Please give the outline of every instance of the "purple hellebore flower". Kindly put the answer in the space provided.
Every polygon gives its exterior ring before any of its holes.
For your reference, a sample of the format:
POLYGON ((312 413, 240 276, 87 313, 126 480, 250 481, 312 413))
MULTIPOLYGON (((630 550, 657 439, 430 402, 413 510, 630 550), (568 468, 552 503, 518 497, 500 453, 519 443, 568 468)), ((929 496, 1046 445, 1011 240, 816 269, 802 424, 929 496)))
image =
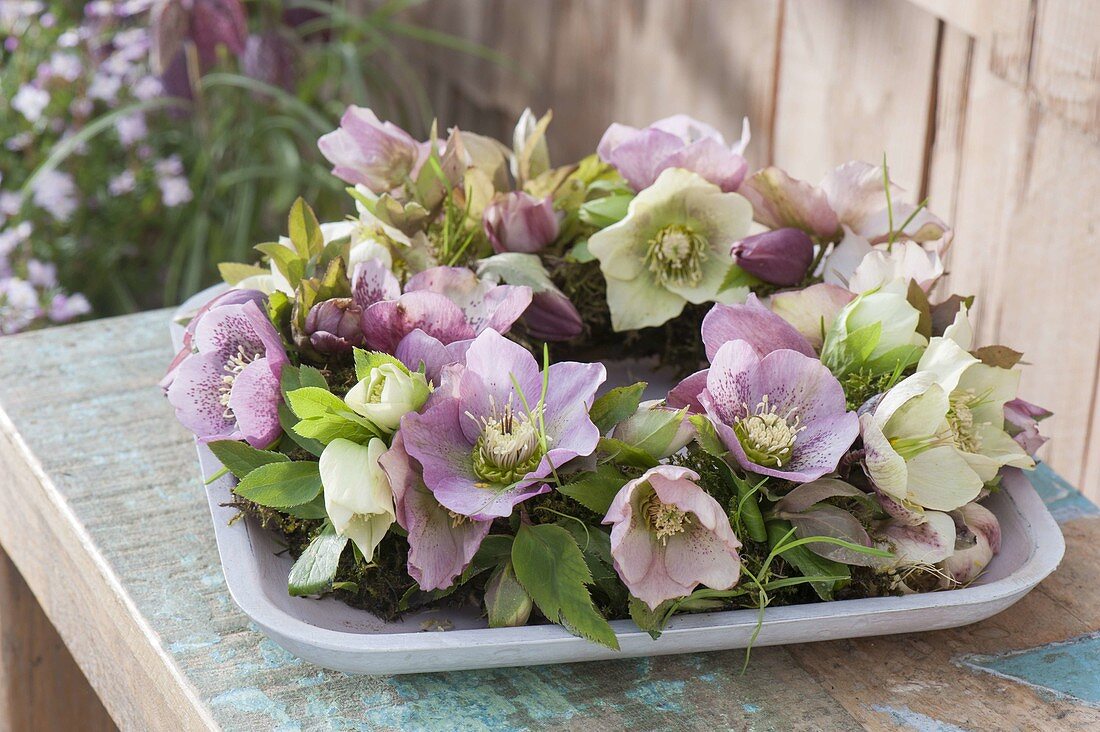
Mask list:
POLYGON ((464 366, 458 368, 448 388, 435 390, 422 414, 410 413, 402 419, 401 430, 407 452, 423 466, 424 482, 444 508, 479 521, 510 515, 517 503, 550 490, 546 482, 553 471, 573 459, 593 453, 601 434, 588 415, 597 387, 607 378, 603 365, 562 362, 549 366, 545 397, 541 400, 543 377, 533 356, 525 349, 490 329, 480 335, 469 345, 464 366))
POLYGON ((655 610, 662 602, 688 595, 700 584, 720 591, 736 586, 740 576, 739 542, 721 505, 696 484, 700 476, 687 468, 661 464, 624 485, 616 495, 602 523, 611 524, 611 553, 616 572, 633 595, 655 610))
POLYGON ((496 253, 510 252, 537 253, 557 238, 560 230, 560 217, 553 207, 553 200, 549 196, 541 200, 521 191, 512 191, 492 201, 485 209, 483 216, 483 227, 496 253))
POLYGON ((396 518, 399 525, 407 531, 409 544, 408 573, 424 591, 449 588, 470 563, 491 527, 492 520, 478 521, 454 513, 440 504, 424 483, 420 467, 405 449, 403 433, 399 431, 395 434, 391 448, 379 458, 379 463, 389 480, 395 498, 396 518))
POLYGON ((185 357, 175 370, 167 394, 169 402, 175 407, 177 418, 203 442, 226 439, 246 441, 255 448, 268 447, 281 433, 277 407, 281 402, 280 379, 282 368, 288 361, 280 335, 256 303, 250 301, 240 304, 221 304, 210 309, 200 317, 193 333, 192 343, 196 352, 185 357))
POLYGON ((353 347, 362 346, 364 341, 361 325, 363 311, 352 298, 334 298, 315 304, 310 310, 306 317, 305 330, 309 337, 310 343, 319 353, 329 354, 350 352, 353 347))
POLYGON ((1007 431, 1012 435, 1014 440, 1030 455, 1034 457, 1037 452, 1048 439, 1039 432, 1038 422, 1051 416, 1052 412, 1022 399, 1017 398, 1004 403, 1004 413, 1007 431))
POLYGON ((782 228, 747 237, 734 245, 731 250, 734 260, 743 270, 765 282, 781 286, 794 286, 801 283, 813 262, 814 246, 809 236, 798 228, 782 228))
POLYGON ((454 364, 461 364, 473 339, 457 341, 445 345, 441 341, 419 329, 415 329, 403 338, 394 350, 394 356, 408 368, 415 371, 423 367, 426 379, 437 386, 443 382, 445 369, 454 364))
POLYGON ((846 398, 840 383, 818 359, 784 348, 761 357, 749 342, 738 340, 724 344, 715 356, 707 377, 707 386, 698 398, 722 441, 742 468, 755 473, 798 482, 815 480, 832 471, 859 434, 859 422, 856 413, 846 411, 846 398))
POLYGON ((342 118, 338 129, 321 137, 318 141, 319 150, 333 165, 333 174, 350 184, 362 184, 375 193, 381 194, 402 185, 413 172, 422 152, 422 145, 401 128, 390 122, 383 122, 369 109, 352 105, 348 107, 342 118))
MULTIPOLYGON (((712 362, 721 346, 730 341, 740 340, 749 344, 760 358, 775 350, 788 349, 810 357, 816 357, 814 350, 804 336, 782 318, 761 304, 755 294, 750 294, 744 304, 734 305, 717 304, 705 315, 701 328, 707 358, 712 362)), ((689 407, 693 413, 701 413, 705 411, 697 398, 707 383, 707 370, 702 370, 688 377, 670 391, 667 402, 670 406, 676 408, 689 407)))
POLYGON ((418 328, 446 345, 458 341, 470 339, 489 329, 505 334, 527 308, 532 298, 531 287, 500 285, 479 279, 475 273, 464 267, 435 267, 415 275, 406 283, 405 293, 394 299, 383 299, 366 307, 363 320, 363 330, 369 347, 392 353, 402 339, 418 328))
POLYGON ((606 130, 597 148, 600 159, 614 166, 636 192, 649 187, 666 168, 682 168, 696 173, 726 192, 737 191, 747 171, 747 162, 742 155, 748 140, 748 127, 744 127, 741 140, 732 146, 727 145, 722 135, 714 128, 685 115, 676 115, 658 121, 643 129, 615 123, 606 130))
POLYGON ((584 332, 584 323, 576 308, 566 295, 556 290, 544 290, 533 295, 531 304, 524 314, 524 321, 529 335, 536 339, 546 341, 565 341, 575 338, 584 332))
POLYGON ((267 296, 260 291, 248 289, 230 289, 211 299, 198 310, 187 325, 182 338, 182 346, 169 366, 168 370, 158 385, 166 392, 173 380, 180 364, 189 356, 193 354, 193 340, 196 329, 203 316, 212 309, 219 306, 241 304, 252 301, 261 307, 267 296))

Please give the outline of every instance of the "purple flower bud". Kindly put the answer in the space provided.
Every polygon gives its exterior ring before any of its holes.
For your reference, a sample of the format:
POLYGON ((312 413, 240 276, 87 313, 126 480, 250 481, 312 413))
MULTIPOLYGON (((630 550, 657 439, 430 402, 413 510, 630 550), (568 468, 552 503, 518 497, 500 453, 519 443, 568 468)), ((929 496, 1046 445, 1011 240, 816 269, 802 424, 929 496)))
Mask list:
POLYGON ((515 191, 496 199, 486 207, 483 216, 483 225, 495 251, 499 253, 509 252, 536 253, 555 240, 560 232, 560 222, 550 197, 540 200, 524 192, 515 191))
POLYGON ((251 77, 272 85, 280 87, 293 92, 296 73, 296 59, 295 48, 288 39, 278 32, 266 32, 256 35, 249 35, 241 61, 243 70, 251 77))
POLYGON ((530 305, 523 316, 529 335, 536 339, 547 341, 565 341, 579 336, 584 330, 583 322, 579 313, 569 299, 559 291, 548 290, 534 294, 530 305))
POLYGON ((363 346, 364 338, 361 328, 362 310, 351 298, 335 298, 318 303, 312 307, 306 318, 305 331, 308 335, 312 346, 320 353, 333 353, 348 352, 355 346, 363 346))
POLYGON ((803 280, 814 259, 813 242, 804 231, 794 228, 782 228, 748 237, 733 245, 731 253, 736 263, 745 271, 768 283, 783 286, 795 286, 803 280))

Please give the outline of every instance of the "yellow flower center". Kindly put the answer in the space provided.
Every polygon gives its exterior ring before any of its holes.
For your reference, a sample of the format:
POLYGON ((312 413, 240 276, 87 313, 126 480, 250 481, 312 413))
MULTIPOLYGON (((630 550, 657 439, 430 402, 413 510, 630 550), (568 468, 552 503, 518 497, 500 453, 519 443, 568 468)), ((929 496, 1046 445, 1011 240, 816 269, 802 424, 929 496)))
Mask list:
POLYGON ((514 409, 511 399, 499 411, 494 404, 491 409, 491 416, 480 420, 481 432, 475 445, 473 455, 473 466, 476 475, 489 486, 514 483, 537 467, 543 455, 543 444, 538 430, 529 415, 514 409))
POLYGON ((686 531, 691 518, 685 512, 674 505, 662 502, 654 492, 644 501, 643 510, 646 522, 662 545, 666 545, 669 538, 686 531))
POLYGON ((701 280, 703 273, 703 266, 708 256, 707 241, 686 225, 671 225, 662 229, 649 241, 645 261, 648 268, 660 285, 664 286, 669 284, 694 286, 701 280))
POLYGON ((768 467, 781 467, 791 459, 797 435, 806 428, 799 425, 800 418, 791 411, 784 415, 777 414, 775 406, 770 404, 768 396, 764 395, 758 405, 751 412, 745 404, 746 415, 736 420, 732 426, 737 437, 748 458, 754 463, 768 467))
POLYGON ((949 400, 949 409, 947 415, 947 419, 953 441, 960 451, 971 453, 979 453, 983 442, 979 430, 988 423, 975 422, 973 410, 982 403, 982 399, 971 389, 951 393, 949 400))

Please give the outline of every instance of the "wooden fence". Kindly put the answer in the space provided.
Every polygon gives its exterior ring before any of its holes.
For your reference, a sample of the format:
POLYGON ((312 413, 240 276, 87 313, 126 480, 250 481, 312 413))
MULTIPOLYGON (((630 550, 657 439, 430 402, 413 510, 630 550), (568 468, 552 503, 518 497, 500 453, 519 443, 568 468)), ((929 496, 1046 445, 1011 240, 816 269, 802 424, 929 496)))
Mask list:
POLYGON ((504 136, 523 107, 554 110, 550 152, 561 163, 589 153, 612 120, 639 125, 676 112, 687 112, 736 136, 743 115, 752 121, 753 139, 748 155, 754 167, 774 162, 800 177, 817 181, 832 165, 855 158, 878 162, 886 152, 895 178, 918 200, 929 195, 932 209, 955 225, 946 289, 978 296, 977 331, 984 343, 1003 342, 1025 352, 1024 396, 1057 412, 1044 428, 1053 438, 1043 451, 1052 466, 1094 499, 1100 499, 1100 244, 1097 209, 1100 185, 1100 3, 1095 0, 453 0, 430 0, 413 13, 420 23, 477 41, 514 59, 518 72, 466 55, 434 52, 418 61, 439 122, 504 136))

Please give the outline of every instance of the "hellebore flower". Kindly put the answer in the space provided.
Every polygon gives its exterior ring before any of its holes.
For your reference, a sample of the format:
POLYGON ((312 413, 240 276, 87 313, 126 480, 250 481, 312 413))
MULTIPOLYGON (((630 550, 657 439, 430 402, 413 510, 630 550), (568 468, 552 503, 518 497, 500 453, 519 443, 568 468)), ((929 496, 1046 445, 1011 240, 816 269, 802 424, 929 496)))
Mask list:
POLYGON ((597 148, 600 159, 614 166, 636 192, 650 187, 667 168, 680 168, 694 172, 727 192, 737 191, 747 171, 747 162, 742 155, 749 138, 747 119, 743 127, 741 140, 732 146, 727 145, 722 135, 712 127, 685 115, 676 115, 658 121, 643 129, 615 123, 606 130, 597 148))
POLYGON ((194 334, 201 319, 209 310, 222 305, 242 304, 248 302, 254 302, 261 307, 266 299, 265 293, 254 289, 240 288, 233 288, 216 296, 200 307, 190 319, 184 331, 182 338, 182 345, 159 384, 162 389, 167 390, 175 377, 175 373, 181 363, 194 352, 193 343, 194 334))
POLYGON ((746 272, 768 283, 783 286, 794 286, 802 282, 814 259, 814 244, 804 231, 794 228, 782 228, 747 237, 733 246, 731 254, 736 264, 746 272))
POLYGON ((822 348, 824 337, 843 308, 853 299, 854 295, 844 288, 829 284, 818 283, 806 288, 775 293, 770 300, 771 310, 791 325, 815 348, 822 348))
POLYGON ((739 542, 721 505, 698 485, 699 475, 686 468, 660 464, 625 485, 616 495, 603 521, 611 526, 611 553, 615 570, 633 595, 655 610, 662 602, 688 595, 700 584, 721 591, 736 586, 740 575, 739 542))
POLYGON ((839 377, 861 370, 874 374, 890 373, 900 365, 904 367, 916 362, 927 344, 927 339, 917 331, 921 313, 907 301, 905 295, 888 289, 861 294, 841 309, 825 336, 820 359, 839 377))
MULTIPOLYGON (((905 293, 910 281, 914 281, 927 293, 944 272, 943 262, 936 252, 927 250, 914 241, 896 242, 889 250, 884 244, 873 247, 868 246, 863 257, 847 280, 847 289, 856 294, 897 285, 901 295, 905 293)), ((824 281, 836 284, 841 273, 833 269, 827 269, 824 281)), ((827 266, 831 266, 834 260, 831 256, 827 266)), ((850 240, 846 237, 840 246, 850 240)))
POLYGON ((720 188, 688 170, 673 168, 664 171, 653 185, 639 193, 629 204, 627 216, 623 220, 596 233, 589 240, 589 250, 598 259, 607 283, 607 298, 614 330, 620 331, 660 325, 679 315, 688 301, 697 304, 719 299, 720 290, 732 263, 728 253, 731 245, 747 233, 751 220, 749 204, 737 193, 723 193, 720 188))
POLYGON ((956 536, 955 522, 949 514, 938 511, 927 511, 915 524, 891 520, 871 530, 871 535, 877 547, 890 552, 893 556, 875 560, 878 571, 901 572, 909 568, 930 568, 951 557, 955 550, 956 536))
MULTIPOLYGON (((770 311, 760 303, 755 294, 750 294, 744 304, 729 305, 717 304, 704 317, 701 327, 701 334, 708 360, 712 361, 721 347, 727 342, 739 340, 751 346, 758 356, 762 358, 772 351, 783 349, 792 350, 810 357, 815 357, 815 352, 807 340, 782 318, 770 311)), ((694 413, 701 413, 705 411, 698 401, 698 396, 706 386, 707 370, 703 370, 688 377, 669 392, 668 405, 677 408, 687 406, 694 413)))
POLYGON ((345 111, 338 129, 321 137, 318 141, 319 150, 334 165, 332 173, 350 184, 362 184, 378 195, 403 185, 411 175, 421 154, 421 144, 392 122, 383 122, 369 109, 352 105, 345 111))
POLYGON ((392 353, 403 338, 418 328, 438 340, 444 345, 472 338, 489 329, 505 334, 527 308, 532 298, 531 288, 524 286, 500 285, 479 279, 475 273, 463 267, 435 267, 416 274, 406 284, 404 293, 397 298, 378 301, 367 308, 363 319, 363 330, 369 347, 392 353))
POLYGON ((1038 430, 1038 422, 1053 415, 1051 412, 1021 399, 1017 398, 1006 402, 1004 406, 1006 429, 1016 442, 1030 455, 1034 456, 1047 440, 1038 430))
POLYGON ((326 512, 338 534, 349 537, 356 545, 366 561, 370 562, 377 546, 387 533, 395 518, 393 497, 388 479, 378 460, 386 451, 385 441, 375 437, 365 446, 339 437, 326 446, 319 460, 319 470, 324 492, 326 512))
POLYGON ((720 438, 739 465, 750 472, 800 482, 815 480, 834 470, 860 432, 856 413, 847 412, 845 394, 840 384, 824 365, 816 359, 791 350, 776 350, 761 358, 749 343, 738 340, 726 343, 717 351, 708 374, 706 388, 698 397, 720 438))
POLYGON ((584 323, 578 311, 568 297, 557 289, 534 293, 531 304, 524 314, 524 323, 530 336, 538 340, 549 341, 563 341, 575 338, 584 332, 584 323))
POLYGON ((510 252, 537 253, 557 238, 560 230, 559 214, 554 211, 552 197, 540 200, 522 191, 512 191, 494 200, 483 211, 483 227, 496 253, 510 252))
POLYGON ((424 482, 444 508, 479 521, 510 515, 516 503, 551 490, 547 483, 552 472, 574 458, 593 453, 601 434, 588 415, 596 390, 606 377, 604 365, 562 362, 551 365, 546 374, 546 390, 543 396, 543 376, 531 353, 490 328, 476 338, 467 351, 464 367, 456 367, 455 377, 432 395, 423 413, 409 413, 402 419, 401 430, 407 452, 423 466, 424 482))
POLYGON ((408 532, 409 549, 408 560, 408 572, 423 591, 449 588, 470 563, 491 527, 492 520, 477 521, 453 512, 442 506, 424 483, 420 466, 409 455, 405 448, 403 434, 399 431, 394 437, 392 446, 379 460, 392 488, 396 505, 396 518, 399 525, 408 532))
POLYGON ((333 298, 316 304, 310 310, 306 317, 305 332, 309 337, 310 343, 319 353, 328 354, 350 352, 353 347, 362 346, 364 342, 361 326, 363 310, 350 298, 333 298))
POLYGON ((279 333, 252 299, 241 304, 217 304, 198 317, 190 344, 196 351, 186 356, 174 370, 166 394, 180 422, 203 442, 218 440, 244 440, 254 447, 265 448, 281 434, 277 408, 282 402, 280 378, 283 365, 288 362, 279 333))
POLYGON ((695 437, 695 430, 687 415, 688 408, 675 409, 665 406, 663 400, 654 400, 641 403, 635 413, 618 423, 614 428, 612 437, 642 450, 657 459, 662 459, 677 453, 695 437))
POLYGON ((1020 371, 986 364, 968 352, 972 344, 972 331, 967 316, 967 309, 963 305, 957 314, 954 323, 946 329, 944 336, 933 338, 917 366, 917 374, 931 374, 948 397, 948 409, 945 416, 950 437, 971 468, 983 482, 992 481, 1001 467, 1006 465, 1026 469, 1034 468, 1034 461, 1005 430, 1005 403, 1016 398, 1020 377, 1020 371))
POLYGON ((437 386, 442 384, 445 368, 451 365, 462 363, 472 340, 458 341, 444 345, 441 341, 419 329, 415 329, 401 340, 394 352, 394 356, 412 371, 422 371, 428 382, 437 386))
POLYGON ((948 230, 944 223, 925 209, 918 211, 916 207, 902 201, 903 190, 891 183, 891 198, 888 206, 882 167, 851 160, 826 175, 818 187, 793 178, 778 168, 770 167, 756 172, 746 180, 739 190, 752 204, 755 220, 771 229, 796 227, 823 241, 837 241, 843 236, 843 226, 874 244, 888 240, 890 235, 891 208, 893 222, 898 226, 906 222, 904 230, 895 229, 893 235, 919 242, 926 242, 944 237, 948 230))
POLYGON ((394 363, 386 363, 371 369, 367 378, 361 380, 347 392, 344 401, 354 412, 365 418, 388 435, 397 430, 404 415, 419 410, 429 398, 430 390, 425 375, 394 363))
POLYGON ((962 548, 956 546, 953 554, 942 562, 942 568, 951 578, 950 586, 967 584, 977 578, 996 554, 1000 551, 1001 531, 998 519, 993 513, 978 503, 969 503, 958 510, 957 515, 968 538, 973 538, 973 545, 962 548))

